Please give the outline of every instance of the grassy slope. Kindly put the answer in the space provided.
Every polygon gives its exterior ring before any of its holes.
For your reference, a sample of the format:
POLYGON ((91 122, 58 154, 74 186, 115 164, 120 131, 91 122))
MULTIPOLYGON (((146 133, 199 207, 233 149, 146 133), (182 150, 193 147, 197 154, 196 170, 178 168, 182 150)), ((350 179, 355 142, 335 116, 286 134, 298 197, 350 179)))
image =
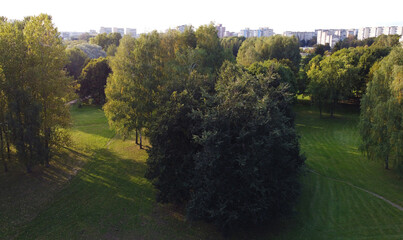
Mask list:
MULTIPOLYGON (((88 162, 71 183, 56 195, 50 203, 42 208, 38 216, 22 227, 6 229, 9 237, 17 234, 19 239, 185 239, 218 239, 222 237, 207 224, 197 223, 189 224, 184 221, 184 216, 172 207, 159 205, 154 201, 155 192, 152 186, 144 177, 146 153, 138 149, 131 140, 123 141, 117 137, 108 129, 104 115, 100 109, 87 107, 82 109, 73 109, 74 126, 72 130, 72 138, 76 144, 72 148, 81 154, 88 162)), ((355 127, 359 116, 353 112, 346 112, 335 119, 324 118, 320 119, 317 112, 309 106, 297 106, 297 127, 302 136, 301 140, 302 150, 306 153, 308 166, 322 175, 307 171, 303 177, 303 192, 294 216, 276 225, 265 226, 245 232, 237 232, 230 239, 403 239, 403 212, 374 197, 367 193, 330 178, 344 180, 382 195, 403 206, 403 182, 391 171, 385 171, 379 163, 365 161, 361 153, 357 150, 358 138, 355 127)), ((0 214, 0 221, 4 219, 0 214)), ((18 219, 11 216, 11 220, 18 219)))
MULTIPOLYGON (((109 130, 103 112, 99 109, 92 107, 85 107, 81 109, 73 109, 72 113, 74 121, 74 126, 72 130, 72 136, 77 148, 92 153, 88 162, 85 166, 64 190, 59 193, 54 201, 31 222, 19 231, 17 239, 164 239, 176 239, 176 235, 181 239, 196 239, 201 232, 198 227, 191 228, 184 221, 184 216, 167 206, 161 206, 155 203, 155 192, 151 184, 144 178, 146 154, 145 150, 139 150, 132 140, 123 141, 109 130)), ((209 233, 208 228, 204 228, 203 234, 199 236, 207 240, 209 233)))

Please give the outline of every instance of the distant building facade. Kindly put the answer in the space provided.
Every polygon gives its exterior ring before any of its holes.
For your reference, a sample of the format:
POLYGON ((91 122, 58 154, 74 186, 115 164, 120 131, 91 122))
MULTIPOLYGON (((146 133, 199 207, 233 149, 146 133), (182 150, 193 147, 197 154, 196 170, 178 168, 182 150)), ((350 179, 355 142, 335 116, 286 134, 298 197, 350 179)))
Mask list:
POLYGON ((136 36, 137 38, 137 30, 134 28, 126 28, 125 33, 127 35, 129 35, 135 38, 136 36))
POLYGON ((348 37, 351 36, 355 36, 360 32, 356 29, 318 29, 320 30, 316 30, 317 36, 317 44, 319 44, 324 45, 329 44, 330 47, 334 47, 334 46, 337 42, 342 41, 348 37))
POLYGON ((251 29, 247 28, 241 30, 238 35, 239 36, 241 37, 242 36, 246 38, 255 37, 269 37, 274 35, 274 33, 273 29, 266 27, 262 28, 260 28, 256 30, 251 29))
POLYGON ((112 28, 108 27, 101 27, 99 33, 102 34, 104 33, 108 34, 112 33, 112 28))
POLYGON ((361 28, 358 30, 358 34, 357 39, 359 40, 363 40, 368 38, 377 37, 384 34, 385 35, 394 35, 396 34, 402 36, 403 34, 403 26, 390 26, 388 27, 367 27, 361 28))
POLYGON ((223 38, 225 35, 226 29, 223 25, 222 27, 222 24, 218 24, 216 27, 217 31, 217 34, 219 38, 223 38))
POLYGON ((113 27, 112 32, 115 33, 120 33, 122 37, 125 33, 125 32, 124 28, 113 27))

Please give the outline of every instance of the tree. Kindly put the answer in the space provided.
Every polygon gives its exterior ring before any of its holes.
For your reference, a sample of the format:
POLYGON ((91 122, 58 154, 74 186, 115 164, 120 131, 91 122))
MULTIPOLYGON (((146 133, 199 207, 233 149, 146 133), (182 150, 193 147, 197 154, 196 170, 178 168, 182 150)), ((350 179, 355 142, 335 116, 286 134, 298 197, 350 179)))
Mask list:
POLYGON ((238 52, 242 44, 246 39, 246 38, 242 36, 243 37, 227 37, 220 39, 221 45, 222 45, 224 49, 226 49, 230 50, 234 57, 236 58, 238 54, 238 52))
POLYGON ((298 38, 293 37, 273 36, 271 37, 249 38, 244 41, 239 50, 237 58, 238 63, 244 66, 248 66, 254 63, 271 59, 276 59, 280 61, 284 59, 287 59, 291 61, 290 67, 296 75, 298 73, 299 65, 301 57, 300 55, 298 38))
POLYGON ((319 57, 312 58, 312 61, 316 61, 316 64, 313 64, 307 74, 310 79, 310 82, 308 86, 308 90, 314 101, 319 104, 320 112, 322 112, 322 106, 325 105, 329 106, 330 116, 333 117, 336 105, 339 101, 348 97, 351 95, 351 79, 355 79, 358 72, 357 68, 350 64, 346 56, 333 56, 326 57, 318 63, 319 57))
POLYGON ((64 47, 57 31, 53 24, 50 16, 43 14, 35 17, 28 17, 21 21, 6 22, 0 25, 0 65, 2 66, 4 75, 1 87, 7 103, 5 110, 5 127, 2 131, 6 139, 6 143, 11 142, 16 150, 17 159, 26 166, 27 172, 31 171, 33 166, 37 164, 48 165, 53 153, 65 139, 66 135, 61 129, 67 126, 69 119, 69 112, 65 104, 70 88, 70 82, 63 69, 67 63, 64 47))
POLYGON ((81 50, 91 59, 96 59, 102 57, 106 57, 107 55, 105 51, 99 46, 94 44, 90 44, 85 43, 81 44, 80 44, 73 46, 81 50))
POLYGON ((108 47, 112 45, 117 46, 115 47, 119 46, 119 42, 122 37, 120 33, 111 33, 107 34, 105 33, 101 33, 103 34, 98 34, 98 35, 89 39, 89 43, 91 44, 95 44, 99 46, 105 51, 107 51, 108 47))
POLYGON ((288 84, 288 89, 290 93, 295 94, 297 93, 298 88, 296 80, 293 72, 288 66, 288 65, 283 64, 275 59, 273 60, 269 60, 262 62, 256 62, 251 65, 247 68, 249 72, 250 73, 256 76, 260 74, 265 75, 274 76, 278 77, 278 80, 283 83, 288 84))
POLYGON ((359 127, 362 140, 360 148, 370 159, 383 160, 385 164, 385 169, 389 169, 390 161, 396 166, 403 163, 403 153, 402 149, 403 137, 403 120, 402 96, 403 88, 402 84, 403 74, 403 51, 401 47, 395 47, 393 51, 378 64, 374 64, 373 71, 374 71, 372 79, 368 84, 366 93, 363 97, 361 103, 361 110, 359 127))
POLYGON ((74 77, 75 80, 79 80, 78 79, 81 74, 82 70, 87 64, 89 60, 87 56, 81 49, 74 47, 75 48, 66 49, 66 53, 69 60, 69 62, 66 66, 66 69, 69 75, 74 77))
POLYGON ((299 170, 304 161, 299 152, 298 140, 294 125, 294 119, 291 109, 291 98, 284 84, 280 83, 276 76, 253 76, 247 73, 243 73, 229 64, 224 65, 221 71, 226 73, 217 83, 216 88, 217 94, 210 97, 211 104, 205 112, 198 112, 202 120, 201 127, 202 131, 194 138, 201 147, 200 151, 195 155, 194 174, 192 185, 191 199, 187 207, 189 219, 201 219, 212 222, 224 231, 259 223, 275 218, 290 211, 300 190, 299 183, 299 170))
POLYGON ((212 23, 208 25, 203 25, 198 28, 195 33, 196 37, 197 44, 197 48, 200 61, 200 65, 199 71, 203 71, 206 73, 213 74, 218 69, 219 69, 225 59, 224 50, 220 43, 220 39, 219 39, 217 34, 217 30, 212 23))
POLYGON ((82 71, 79 82, 80 83, 79 96, 83 99, 90 96, 93 100, 95 104, 102 105, 105 101, 105 90, 106 82, 108 77, 111 72, 108 62, 106 58, 100 58, 96 59, 91 59, 82 71))

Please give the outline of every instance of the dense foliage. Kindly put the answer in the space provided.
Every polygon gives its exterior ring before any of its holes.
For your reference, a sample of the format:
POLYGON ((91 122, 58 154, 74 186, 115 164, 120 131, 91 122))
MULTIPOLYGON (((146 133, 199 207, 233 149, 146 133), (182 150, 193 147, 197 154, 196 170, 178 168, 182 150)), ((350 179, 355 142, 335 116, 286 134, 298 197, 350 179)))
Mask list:
POLYGON ((119 46, 119 42, 122 37, 120 33, 112 33, 106 34, 108 33, 101 33, 103 34, 99 34, 94 37, 90 38, 89 41, 90 44, 95 44, 99 46, 105 51, 107 51, 110 46, 115 46, 115 47, 119 46))
POLYGON ((112 73, 109 78, 106 89, 107 102, 104 107, 110 125, 125 137, 130 136, 133 132, 146 133, 149 138, 151 146, 148 150, 147 170, 146 177, 151 180, 158 191, 157 199, 161 202, 181 203, 186 205, 189 219, 202 219, 213 222, 224 230, 239 226, 246 221, 257 223, 274 217, 289 210, 298 193, 298 171, 304 160, 299 154, 299 148, 290 106, 291 95, 289 88, 295 86, 295 77, 289 66, 291 61, 284 59, 253 64, 248 70, 228 62, 220 69, 225 59, 233 61, 233 56, 228 56, 217 35, 216 28, 212 25, 200 26, 196 31, 188 27, 183 33, 173 30, 163 34, 155 32, 143 35, 136 40, 125 36, 122 40, 115 56, 111 58, 112 73), (243 194, 237 194, 235 189, 241 185, 243 194), (244 165, 238 165, 238 160, 248 162, 244 165), (225 202, 233 202, 225 207, 225 202), (206 136, 210 136, 211 140, 207 141, 206 136))
POLYGON ((360 47, 340 50, 329 56, 324 56, 318 55, 311 59, 309 63, 304 66, 307 71, 308 82, 307 87, 307 92, 311 95, 313 102, 319 106, 321 112, 324 107, 328 109, 332 116, 336 105, 342 100, 355 99, 360 99, 365 92, 366 84, 371 80, 371 67, 378 61, 389 54, 391 47, 380 47, 375 45, 371 47, 360 47))
POLYGON ((300 60, 301 58, 299 48, 299 43, 297 38, 293 37, 286 37, 277 35, 271 37, 249 38, 245 40, 239 50, 237 57, 237 62, 244 66, 248 66, 254 63, 271 59, 275 59, 280 60, 287 59, 292 62, 289 67, 296 73, 298 72, 300 60))
POLYGON ((0 64, 2 71, 0 71, 0 155, 6 167, 5 160, 10 161, 10 149, 14 148, 16 152, 16 159, 26 167, 27 172, 32 172, 33 165, 42 164, 48 166, 54 152, 66 139, 66 134, 61 130, 69 123, 69 111, 65 103, 71 87, 70 82, 63 70, 67 63, 64 47, 57 31, 53 24, 50 16, 42 14, 35 17, 28 17, 23 21, 0 21, 0 64))
POLYGON ((91 59, 82 71, 79 81, 80 87, 78 93, 81 99, 89 98, 93 100, 93 103, 97 105, 101 105, 105 103, 105 90, 106 82, 108 77, 111 72, 108 62, 106 58, 100 58, 96 59, 91 59))
POLYGON ((216 95, 210 97, 211 105, 205 112, 198 111, 202 120, 202 132, 197 135, 195 140, 201 146, 201 150, 195 155, 194 172, 191 199, 188 205, 188 216, 193 219, 203 219, 212 222, 224 230, 256 224, 276 217, 289 211, 293 205, 299 193, 299 171, 304 161, 299 152, 299 146, 294 124, 294 118, 291 108, 292 95, 289 94, 286 85, 281 82, 277 75, 271 73, 255 76, 242 72, 235 66, 228 64, 223 66, 220 78, 216 85, 216 95))
POLYGON ((81 49, 74 47, 75 48, 66 49, 66 53, 69 61, 67 65, 66 66, 67 73, 71 76, 73 76, 75 80, 78 80, 81 74, 82 70, 86 65, 89 60, 87 56, 81 49))
POLYGON ((374 66, 372 80, 368 84, 366 93, 362 99, 361 106, 361 112, 359 128, 362 139, 361 149, 365 152, 370 159, 379 159, 384 161, 386 170, 389 168, 389 162, 392 162, 394 166, 403 165, 403 109, 402 105, 403 85, 403 48, 397 47, 382 61, 374 66))

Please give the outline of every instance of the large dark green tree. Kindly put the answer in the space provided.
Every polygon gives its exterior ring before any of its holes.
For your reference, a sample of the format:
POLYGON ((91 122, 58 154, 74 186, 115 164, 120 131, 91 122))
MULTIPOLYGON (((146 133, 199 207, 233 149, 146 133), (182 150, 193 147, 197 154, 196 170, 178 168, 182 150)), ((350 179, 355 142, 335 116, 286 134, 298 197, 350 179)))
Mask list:
POLYGON ((191 199, 188 205, 188 216, 192 219, 203 219, 213 223, 223 230, 225 230, 257 224, 277 217, 290 211, 300 191, 299 180, 299 172, 304 160, 299 151, 298 139, 294 124, 294 116, 291 109, 291 97, 285 84, 281 83, 277 76, 271 74, 254 76, 247 73, 243 73, 231 64, 225 64, 222 69, 223 74, 216 86, 216 95, 210 98, 209 109, 198 114, 202 118, 201 133, 194 138, 201 148, 195 156, 195 163, 191 199))
POLYGON ((69 75, 74 77, 75 81, 76 79, 77 81, 81 74, 82 70, 86 65, 89 60, 88 56, 80 49, 75 47, 66 50, 66 53, 69 60, 69 62, 66 66, 66 69, 69 75))
POLYGON ((111 68, 109 66, 107 58, 99 58, 90 60, 83 70, 79 80, 80 88, 78 92, 81 99, 89 97, 93 100, 95 104, 100 105, 105 104, 105 90, 106 82, 108 77, 111 72, 111 68))

